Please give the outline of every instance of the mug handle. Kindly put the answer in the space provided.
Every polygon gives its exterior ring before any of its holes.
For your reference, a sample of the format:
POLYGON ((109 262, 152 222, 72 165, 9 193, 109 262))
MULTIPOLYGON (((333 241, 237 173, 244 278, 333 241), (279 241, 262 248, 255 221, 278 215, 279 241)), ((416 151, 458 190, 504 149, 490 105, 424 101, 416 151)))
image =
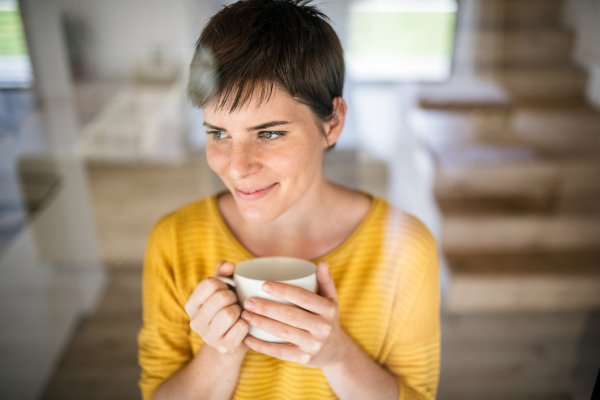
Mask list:
POLYGON ((213 277, 222 281, 228 285, 234 287, 235 289, 236 285, 233 279, 227 277, 217 276, 213 276, 213 277))

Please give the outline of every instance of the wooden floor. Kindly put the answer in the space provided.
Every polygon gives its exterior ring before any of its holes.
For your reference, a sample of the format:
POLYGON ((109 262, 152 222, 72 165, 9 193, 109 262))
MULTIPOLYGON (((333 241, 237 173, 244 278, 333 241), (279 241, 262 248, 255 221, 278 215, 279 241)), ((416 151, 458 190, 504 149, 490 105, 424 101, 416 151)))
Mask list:
POLYGON ((95 314, 83 320, 78 330, 73 338, 42 399, 68 400, 135 399, 141 398, 137 385, 139 370, 137 362, 137 333, 141 325, 142 304, 141 299, 141 265, 121 266, 116 269, 109 269, 109 283, 104 297, 95 314))

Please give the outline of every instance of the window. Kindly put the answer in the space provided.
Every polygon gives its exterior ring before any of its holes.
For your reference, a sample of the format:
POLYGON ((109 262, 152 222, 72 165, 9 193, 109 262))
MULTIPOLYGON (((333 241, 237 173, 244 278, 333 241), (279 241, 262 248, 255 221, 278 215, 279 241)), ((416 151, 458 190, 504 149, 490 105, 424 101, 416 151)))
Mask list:
POLYGON ((454 0, 362 0, 351 4, 348 22, 348 42, 346 57, 349 77, 356 81, 396 81, 427 82, 442 81, 448 79, 450 75, 457 5, 454 0))
POLYGON ((24 33, 20 12, 16 0, 0 0, 0 88, 8 88, 29 87, 33 78, 24 33))

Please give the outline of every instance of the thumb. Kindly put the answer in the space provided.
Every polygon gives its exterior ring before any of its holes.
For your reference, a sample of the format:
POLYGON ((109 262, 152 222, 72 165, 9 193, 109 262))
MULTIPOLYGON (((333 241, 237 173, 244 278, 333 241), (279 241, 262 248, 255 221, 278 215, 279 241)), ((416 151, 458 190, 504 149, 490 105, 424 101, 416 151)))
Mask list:
POLYGON ((317 266, 317 280, 319 284, 319 289, 318 294, 333 301, 337 303, 338 299, 337 291, 335 285, 333 278, 329 270, 329 264, 325 261, 320 261, 317 266))
POLYGON ((235 269, 235 265, 233 262, 224 260, 218 263, 215 270, 214 276, 229 276, 233 274, 235 269))

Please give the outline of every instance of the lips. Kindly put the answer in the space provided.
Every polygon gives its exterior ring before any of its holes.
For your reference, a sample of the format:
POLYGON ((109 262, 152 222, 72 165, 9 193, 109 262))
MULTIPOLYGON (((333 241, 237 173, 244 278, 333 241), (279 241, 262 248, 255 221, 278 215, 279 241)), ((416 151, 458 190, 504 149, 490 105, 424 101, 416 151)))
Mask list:
POLYGON ((258 187, 239 188, 235 188, 235 192, 238 197, 243 200, 256 200, 263 197, 271 191, 278 184, 276 183, 268 186, 258 187))

